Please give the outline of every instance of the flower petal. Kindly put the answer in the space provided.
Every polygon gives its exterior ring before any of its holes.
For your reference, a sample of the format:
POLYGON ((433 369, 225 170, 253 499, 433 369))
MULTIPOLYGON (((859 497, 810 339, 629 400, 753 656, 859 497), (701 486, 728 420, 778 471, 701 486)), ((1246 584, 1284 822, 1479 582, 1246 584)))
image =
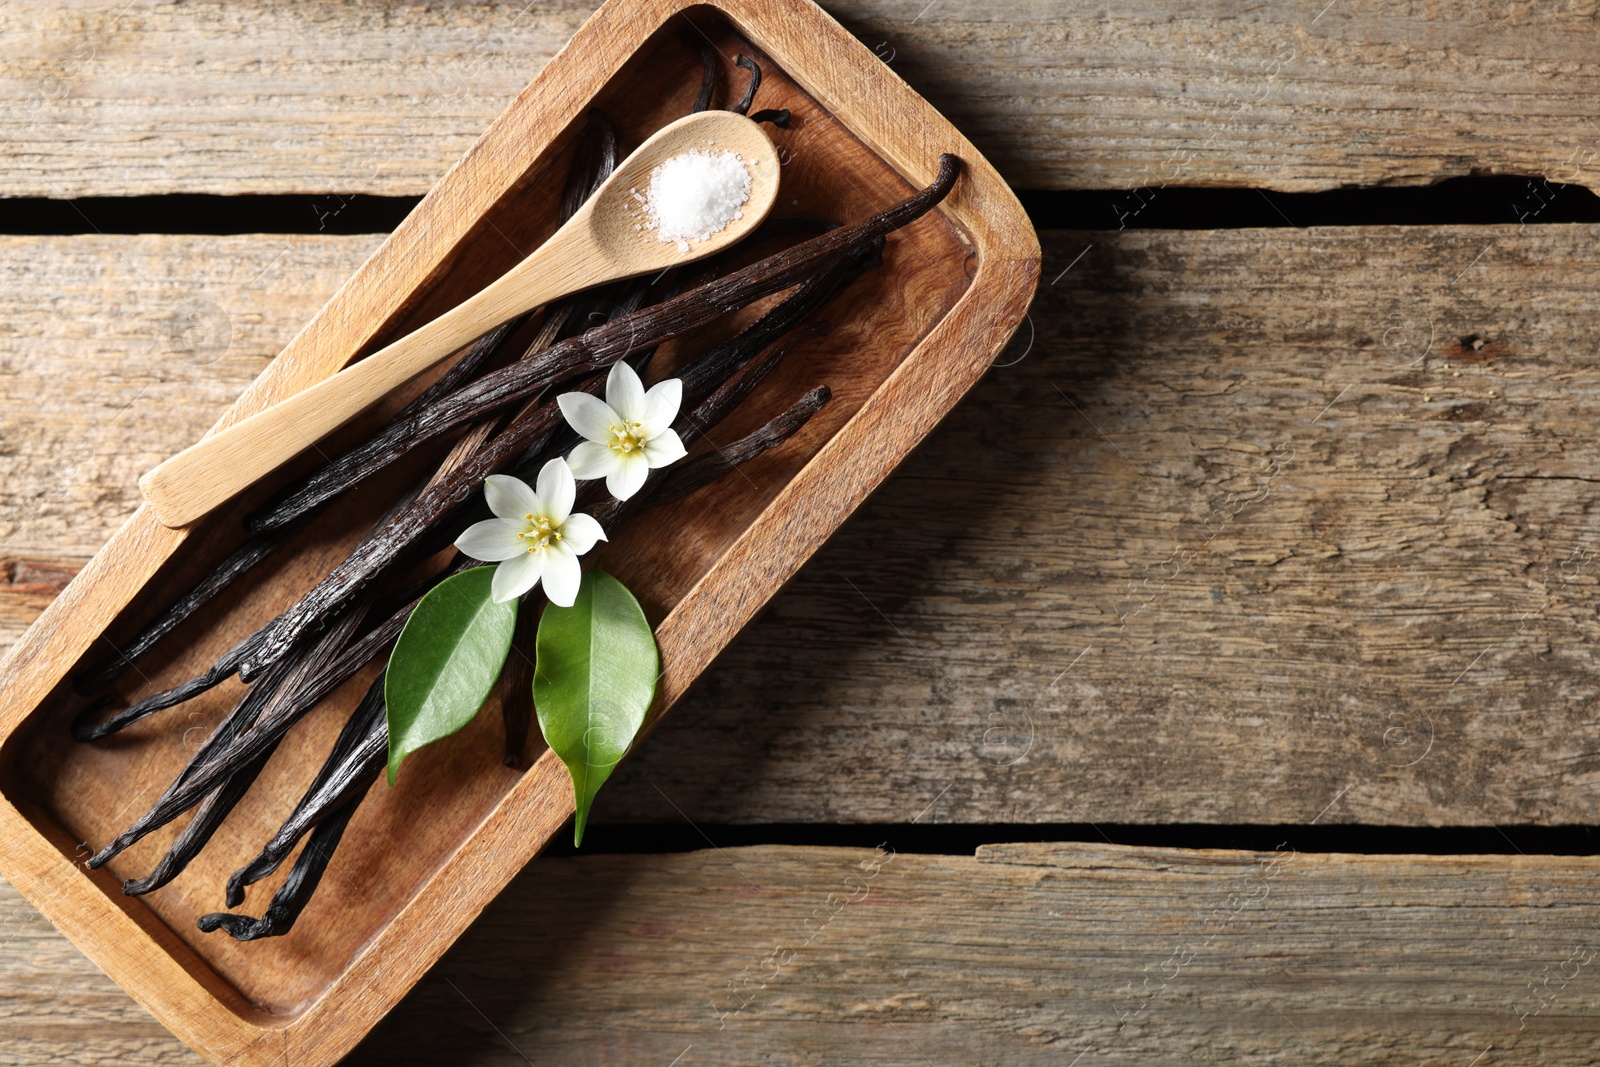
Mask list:
POLYGON ((643 453, 650 468, 660 468, 682 459, 686 454, 686 449, 676 431, 668 429, 643 444, 643 453))
POLYGON ((572 514, 562 525, 561 530, 564 545, 576 555, 582 555, 591 550, 596 542, 608 540, 599 522, 587 513, 572 514))
POLYGON ((576 479, 587 480, 605 477, 614 467, 616 455, 607 445, 591 441, 584 441, 576 445, 568 458, 569 468, 576 479))
POLYGON ((610 427, 622 421, 620 415, 598 398, 586 392, 570 392, 558 396, 557 402, 563 415, 570 426, 586 439, 604 444, 611 439, 610 427))
POLYGON ((657 383, 646 392, 644 399, 643 431, 646 437, 652 438, 668 431, 679 412, 682 400, 683 383, 681 379, 670 378, 657 383))
POLYGON ((545 568, 545 559, 543 555, 524 551, 516 557, 501 562, 496 569, 491 586, 491 596, 496 603, 502 603, 527 593, 538 583, 545 568))
POLYGON ((542 578, 545 592, 551 603, 563 607, 570 607, 574 603, 581 581, 581 569, 576 555, 565 546, 557 545, 548 551, 542 578))
POLYGON ((541 507, 540 513, 556 525, 561 524, 571 513, 576 490, 574 477, 565 459, 558 457, 547 462, 541 469, 537 479, 537 493, 541 507))
POLYGON ((619 361, 613 365, 606 382, 606 402, 613 411, 625 421, 643 421, 646 411, 644 386, 635 370, 624 361, 619 361))
POLYGON ((478 522, 469 527, 455 542, 455 547, 471 558, 485 562, 499 562, 526 553, 526 546, 517 535, 527 526, 520 520, 496 518, 478 522))
POLYGON ((618 456, 618 462, 608 474, 606 483, 608 491, 618 500, 626 500, 633 496, 644 484, 649 474, 649 463, 642 452, 636 452, 625 456, 618 456))
POLYGON ((511 475, 489 475, 485 482, 485 496, 491 510, 498 518, 521 521, 527 514, 537 511, 537 502, 533 489, 520 479, 511 475))

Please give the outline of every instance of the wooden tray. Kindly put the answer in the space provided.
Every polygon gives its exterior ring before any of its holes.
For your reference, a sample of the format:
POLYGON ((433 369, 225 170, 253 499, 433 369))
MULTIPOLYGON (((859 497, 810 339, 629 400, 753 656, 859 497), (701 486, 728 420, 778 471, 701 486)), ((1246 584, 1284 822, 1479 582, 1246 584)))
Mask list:
MULTIPOLYGON (((658 716, 978 378, 1018 325, 1038 280, 1039 244, 1015 196, 972 146, 865 48, 809 0, 612 0, 599 10, 220 421, 224 426, 310 384, 451 306, 509 267, 551 231, 571 141, 594 105, 618 124, 624 149, 687 109, 700 79, 699 62, 681 34, 704 33, 724 56, 723 98, 746 82, 730 61, 740 50, 755 56, 767 75, 755 107, 790 107, 795 129, 773 131, 786 162, 777 214, 819 214, 852 221, 885 207, 931 179, 939 152, 957 152, 968 167, 942 208, 890 237, 884 264, 826 312, 836 328, 799 346, 723 430, 730 437, 760 424, 813 384, 830 384, 835 400, 792 441, 702 492, 619 531, 602 558, 639 595, 656 626, 665 666, 658 716)), ((188 530, 166 530, 142 507, 36 622, 5 662, 0 700, 0 872, 93 960, 190 1046, 219 1063, 323 1065, 339 1059, 404 995, 485 906, 570 817, 573 799, 564 767, 546 750, 522 773, 501 766, 498 715, 489 709, 459 737, 412 756, 398 788, 377 785, 352 824, 317 894, 289 936, 246 944, 196 930, 196 917, 219 908, 225 876, 256 851, 299 795, 372 673, 356 677, 290 733, 252 791, 183 876, 147 898, 123 897, 120 880, 143 874, 176 832, 153 835, 96 873, 81 861, 147 806, 240 692, 237 680, 95 746, 72 743, 66 726, 82 704, 65 679, 126 635, 242 540, 239 517, 273 488, 266 487, 188 530)), ((351 493, 219 603, 199 613, 131 670, 122 695, 132 698, 186 678, 289 604, 335 563, 436 451, 351 493)), ((243 910, 258 914, 282 875, 253 888, 243 910)))

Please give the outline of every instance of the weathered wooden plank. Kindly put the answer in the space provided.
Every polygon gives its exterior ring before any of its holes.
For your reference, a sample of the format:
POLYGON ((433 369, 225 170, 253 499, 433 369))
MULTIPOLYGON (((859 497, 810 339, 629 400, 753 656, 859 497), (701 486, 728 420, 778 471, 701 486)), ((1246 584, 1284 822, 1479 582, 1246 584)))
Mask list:
POLYGON ((204 238, 155 236, 46 239, 0 236, 0 302, 6 326, 0 346, 0 440, 5 441, 7 476, 0 483, 0 530, 10 571, 0 599, 9 645, 19 613, 38 599, 65 568, 82 565, 136 507, 138 476, 179 447, 198 438, 383 239, 379 236, 335 238, 294 236, 204 238))
MULTIPOLYGON (((832 0, 828 8, 959 126, 1015 185, 1043 188, 1128 188, 1169 184, 1243 184, 1285 189, 1435 180, 1476 170, 1536 174, 1593 185, 1600 162, 1600 66, 1591 45, 1597 29, 1593 6, 1392 0, 1378 5, 1278 0, 1243 8, 1216 0, 1177 7, 1160 0, 1094 6, 1047 0, 832 0)), ((541 4, 357 5, 331 1, 131 5, 115 0, 8 5, 0 20, 0 152, 7 160, 0 195, 61 197, 172 192, 422 193, 593 11, 591 0, 553 0, 541 4)))
MULTIPOLYGON (((834 1063, 1178 1064, 1190 1062, 1376 1064, 1590 1063, 1600 1050, 1600 1005, 1594 961, 1600 949, 1600 904, 1593 900, 1595 861, 1588 858, 1322 855, 1296 853, 1292 834, 1275 854, 1065 844, 985 846, 976 857, 895 854, 890 850, 764 847, 660 856, 616 856, 536 861, 349 1060, 351 1064, 834 1063)), ((193 1061, 5 887, 0 902, 12 916, 10 949, 0 959, 7 1002, 0 1006, 0 1064, 57 1063, 64 1048, 88 1050, 72 1062, 184 1063, 193 1061)))
MULTIPOLYGON (((1150 822, 1594 823, 1600 815, 1593 700, 1597 694, 1595 425, 1600 424, 1591 284, 1592 226, 1047 234, 1043 293, 1010 354, 747 633, 609 785, 596 817, 612 821, 779 822, 928 820, 1150 822)), ((8 455, 3 502, 7 559, 70 569, 135 505, 137 472, 194 437, 371 244, 369 239, 61 238, 5 242, 0 319, 15 325, 6 345, 8 455), (205 369, 168 354, 170 307, 196 288, 215 294, 236 322, 252 316, 227 355, 205 369), (268 265, 297 284, 240 285, 268 265), (93 454, 88 466, 58 459, 73 444, 93 454)), ((12 620, 48 593, 46 582, 14 580, 25 592, 1 597, 12 620)))
POLYGON ((1594 822, 1596 655, 1596 387, 1590 228, 1376 229, 1050 236, 1031 352, 1026 331, 993 373, 796 582, 612 785, 607 817, 680 819, 661 793, 697 821, 779 821, 799 808, 815 819, 905 821, 932 803, 931 819, 993 820, 1443 823, 1594 822))

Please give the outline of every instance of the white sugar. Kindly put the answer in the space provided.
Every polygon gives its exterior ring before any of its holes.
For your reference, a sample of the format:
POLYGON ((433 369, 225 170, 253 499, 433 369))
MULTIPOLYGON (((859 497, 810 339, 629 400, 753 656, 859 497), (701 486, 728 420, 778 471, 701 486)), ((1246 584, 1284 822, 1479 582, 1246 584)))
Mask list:
POLYGON ((742 217, 742 207, 749 197, 753 185, 748 169, 738 154, 697 149, 673 156, 652 170, 647 194, 641 197, 651 225, 662 242, 676 242, 681 251, 689 251, 689 240, 704 240, 723 230, 729 223, 742 217))

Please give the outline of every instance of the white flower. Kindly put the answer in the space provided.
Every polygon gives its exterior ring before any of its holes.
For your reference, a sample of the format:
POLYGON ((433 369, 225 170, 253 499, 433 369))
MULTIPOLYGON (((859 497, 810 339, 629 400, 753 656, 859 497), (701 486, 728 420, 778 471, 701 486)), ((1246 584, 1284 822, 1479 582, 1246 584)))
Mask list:
POLYGON ((585 438, 568 457, 574 476, 580 479, 606 478, 607 490, 618 500, 627 500, 644 485, 650 469, 662 467, 683 458, 687 451, 671 425, 682 401, 682 381, 674 378, 657 383, 646 392, 637 373, 625 361, 614 364, 606 383, 605 402, 585 392, 569 392, 558 397, 559 408, 572 428, 585 438))
POLYGON ((494 474, 485 479, 485 498, 496 517, 473 524, 455 541, 456 547, 470 558, 499 563, 492 582, 492 597, 498 603, 522 596, 542 581, 550 602, 564 607, 573 605, 582 578, 578 557, 590 550, 597 540, 607 540, 599 523, 589 515, 570 513, 575 497, 575 479, 565 460, 557 458, 546 463, 537 477, 537 491, 518 478, 494 474))

